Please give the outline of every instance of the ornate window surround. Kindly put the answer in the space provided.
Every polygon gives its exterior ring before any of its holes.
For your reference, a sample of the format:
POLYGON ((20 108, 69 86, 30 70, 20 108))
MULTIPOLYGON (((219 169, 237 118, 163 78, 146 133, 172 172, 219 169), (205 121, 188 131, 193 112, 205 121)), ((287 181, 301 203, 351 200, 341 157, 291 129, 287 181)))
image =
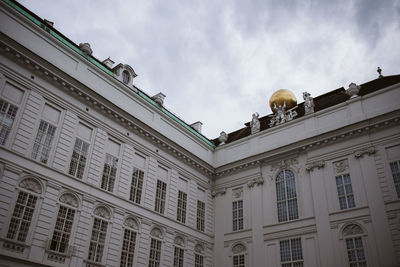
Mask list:
MULTIPOLYGON (((136 266, 137 262, 137 256, 139 248, 140 235, 141 231, 141 225, 140 220, 136 217, 132 215, 127 215, 124 220, 123 226, 121 234, 124 236, 126 230, 132 231, 132 232, 136 233, 135 248, 133 255, 133 266, 136 266)), ((121 255, 119 259, 121 260, 122 256, 123 242, 121 242, 121 248, 120 246, 121 255)))
POLYGON ((349 265, 349 259, 347 254, 346 239, 349 238, 361 237, 366 262, 371 264, 370 253, 369 254, 368 234, 365 227, 361 224, 359 222, 355 222, 351 221, 353 222, 348 222, 343 224, 339 229, 339 240, 341 244, 340 249, 341 247, 341 252, 343 256, 345 259, 347 265, 349 265))

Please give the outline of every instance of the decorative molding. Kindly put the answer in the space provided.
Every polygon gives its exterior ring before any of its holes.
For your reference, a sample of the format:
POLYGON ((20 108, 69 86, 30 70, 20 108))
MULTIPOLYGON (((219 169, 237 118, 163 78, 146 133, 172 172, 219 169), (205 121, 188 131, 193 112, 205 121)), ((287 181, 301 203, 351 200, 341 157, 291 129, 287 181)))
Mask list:
POLYGON ((204 246, 200 244, 196 244, 194 248, 194 250, 196 253, 203 254, 204 252, 204 246))
POLYGON ((263 177, 261 175, 260 177, 254 178, 251 180, 247 182, 247 186, 250 188, 255 187, 253 186, 263 185, 264 181, 263 177))
POLYGON ((243 193, 243 188, 241 188, 243 187, 232 190, 232 194, 234 198, 241 198, 243 193))
POLYGON ((129 217, 125 220, 124 225, 125 226, 131 228, 135 230, 139 230, 139 226, 136 219, 132 218, 133 217, 129 217))
POLYGON ((348 170, 349 166, 348 160, 346 159, 342 160, 336 162, 333 162, 333 165, 336 173, 342 173, 348 170))
POLYGON ((260 160, 256 160, 251 162, 242 164, 225 170, 219 171, 215 173, 215 176, 220 176, 236 172, 237 171, 243 170, 249 168, 249 167, 253 167, 258 165, 262 162, 260 160))
POLYGON ((306 169, 308 172, 313 171, 314 168, 316 168, 320 169, 324 167, 325 166, 325 162, 324 160, 321 160, 312 162, 306 164, 306 169))
POLYGON ((354 154, 355 158, 361 158, 366 154, 371 155, 375 154, 377 150, 375 150, 377 149, 373 146, 365 148, 358 150, 354 151, 354 154))
POLYGON ((245 245, 241 244, 237 244, 232 247, 232 252, 233 254, 237 254, 241 253, 246 252, 246 249, 245 245))
POLYGON ((175 236, 174 243, 176 244, 183 247, 185 245, 185 241, 183 237, 181 236, 177 236, 176 238, 175 236))
POLYGON ((219 188, 221 189, 216 189, 211 191, 212 198, 213 197, 217 197, 219 195, 224 195, 226 192, 226 188, 219 188))
POLYGON ((277 170, 281 170, 291 168, 289 167, 294 167, 297 171, 299 167, 300 166, 295 166, 298 165, 298 160, 295 158, 290 158, 292 159, 282 160, 277 162, 271 163, 271 169, 269 169, 273 172, 277 170))
POLYGON ((364 233, 362 229, 359 225, 353 224, 351 224, 347 226, 343 229, 343 236, 357 235, 362 234, 364 233))
POLYGON ((79 201, 76 197, 76 196, 69 192, 62 194, 59 199, 59 201, 66 204, 74 207, 77 208, 79 207, 79 201))
POLYGON ((101 207, 97 207, 94 211, 94 214, 98 216, 109 220, 111 217, 110 212, 107 210, 108 209, 102 206, 99 206, 101 207))
POLYGON ((30 178, 25 178, 19 183, 19 187, 29 190, 38 194, 41 194, 42 192, 42 188, 40 184, 36 179, 30 178))
POLYGON ((163 237, 163 234, 161 229, 157 227, 155 227, 151 230, 150 234, 151 236, 156 237, 160 239, 164 238, 163 237))

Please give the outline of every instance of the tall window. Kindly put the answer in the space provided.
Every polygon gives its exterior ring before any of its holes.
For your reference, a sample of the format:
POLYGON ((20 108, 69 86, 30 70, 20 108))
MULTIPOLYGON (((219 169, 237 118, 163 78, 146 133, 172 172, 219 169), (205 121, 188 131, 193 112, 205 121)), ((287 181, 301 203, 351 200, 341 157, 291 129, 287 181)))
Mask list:
POLYGON ((101 262, 102 260, 104 247, 105 245, 107 230, 108 222, 99 218, 94 218, 94 221, 91 236, 89 249, 88 260, 90 261, 97 262, 101 262))
POLYGON ((350 266, 351 267, 363 267, 367 266, 366 261, 363 245, 361 237, 355 237, 351 238, 347 238, 345 239, 346 243, 347 253, 350 266))
POLYGON ((140 204, 141 200, 142 190, 144 173, 143 171, 136 168, 134 168, 132 176, 131 186, 130 197, 129 199, 134 202, 138 204, 140 204))
POLYGON ((243 200, 232 201, 232 206, 233 224, 233 231, 237 231, 243 229, 243 200))
POLYGON ((195 267, 204 267, 204 260, 203 255, 197 254, 195 254, 195 267))
POLYGON ((174 250, 174 261, 173 266, 176 267, 183 267, 184 255, 184 249, 177 247, 175 247, 174 250))
POLYGON ((40 123, 36 138, 35 139, 31 157, 34 159, 38 159, 39 157, 39 161, 46 164, 49 158, 49 154, 51 149, 52 141, 53 141, 56 129, 56 126, 53 125, 47 122, 42 120, 40 123))
POLYGON ((236 267, 245 267, 245 256, 243 255, 234 255, 233 258, 233 266, 236 267))
POLYGON ((395 186, 396 191, 397 193, 397 197, 400 198, 400 161, 394 161, 396 162, 391 162, 390 165, 391 170, 395 186))
POLYGON ((123 83, 128 84, 130 79, 130 76, 128 71, 124 70, 122 73, 123 83))
POLYGON ((299 218, 298 211, 296 190, 296 186, 295 177, 293 172, 289 170, 282 170, 278 175, 276 179, 277 206, 278 212, 278 221, 281 222, 293 220, 299 218))
POLYGON ((62 253, 68 252, 67 251, 70 237, 75 213, 75 210, 64 206, 60 206, 55 227, 51 241, 50 246, 50 250, 62 253))
POLYGON ((163 214, 164 212, 165 206, 166 192, 166 188, 167 184, 166 183, 159 180, 157 180, 157 184, 155 200, 155 211, 160 213, 163 214))
POLYGON ((90 145, 86 142, 78 138, 76 138, 76 139, 73 152, 71 159, 68 173, 78 178, 82 178, 84 171, 84 170, 86 163, 89 146, 90 145))
POLYGON ((303 259, 301 242, 301 238, 297 238, 293 239, 280 241, 280 251, 281 261, 282 267, 302 267, 303 265, 303 259))
POLYGON ((350 176, 349 174, 342 174, 344 175, 340 175, 336 176, 336 181, 337 189, 339 200, 340 208, 341 210, 355 207, 355 203, 354 198, 351 181, 350 176))
POLYGON ((149 263, 149 267, 158 267, 160 266, 161 258, 161 241, 153 238, 151 238, 150 250, 149 263))
POLYGON ((205 203, 199 200, 197 202, 197 214, 196 229, 204 232, 205 216, 205 203))
POLYGON ((118 159, 110 154, 106 154, 106 159, 104 165, 103 171, 101 184, 101 188, 111 192, 113 191, 115 180, 116 179, 117 165, 118 159))
POLYGON ((185 223, 186 219, 186 212, 187 198, 187 194, 181 191, 178 191, 178 195, 177 210, 177 220, 183 223, 185 223))
POLYGON ((20 191, 15 205, 9 226, 7 236, 8 239, 17 240, 15 241, 25 242, 27 237, 31 222, 32 222, 32 218, 38 198, 34 195, 23 191, 20 191))
POLYGON ((13 123, 15 119, 16 114, 19 108, 1 99, 0 100, 0 145, 4 145, 6 142, 10 132, 12 128, 13 123))
POLYGON ((133 265, 134 259, 134 255, 136 239, 136 232, 133 232, 135 231, 129 229, 125 229, 124 232, 123 242, 122 249, 120 265, 122 267, 132 267, 133 265))

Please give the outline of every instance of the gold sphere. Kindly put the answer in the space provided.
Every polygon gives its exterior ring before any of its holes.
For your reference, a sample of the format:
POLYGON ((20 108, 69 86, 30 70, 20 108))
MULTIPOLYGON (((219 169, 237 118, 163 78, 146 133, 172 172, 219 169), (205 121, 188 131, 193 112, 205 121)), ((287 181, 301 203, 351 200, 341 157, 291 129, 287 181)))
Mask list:
POLYGON ((285 89, 281 89, 277 91, 270 97, 269 104, 271 109, 275 114, 276 110, 274 107, 274 102, 278 108, 278 106, 283 106, 285 101, 286 105, 286 110, 287 110, 296 106, 297 104, 297 100, 295 96, 290 90, 285 89))

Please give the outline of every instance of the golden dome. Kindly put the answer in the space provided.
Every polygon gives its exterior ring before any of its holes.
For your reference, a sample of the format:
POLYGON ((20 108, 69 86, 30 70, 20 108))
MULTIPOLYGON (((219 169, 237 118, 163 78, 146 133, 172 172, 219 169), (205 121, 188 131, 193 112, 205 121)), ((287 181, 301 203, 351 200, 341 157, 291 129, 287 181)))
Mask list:
POLYGON ((295 96, 290 90, 285 89, 281 89, 277 91, 270 97, 269 104, 271 109, 275 114, 276 110, 274 108, 274 102, 278 108, 279 105, 283 106, 285 101, 286 105, 286 110, 287 110, 296 106, 297 104, 297 100, 295 96))

